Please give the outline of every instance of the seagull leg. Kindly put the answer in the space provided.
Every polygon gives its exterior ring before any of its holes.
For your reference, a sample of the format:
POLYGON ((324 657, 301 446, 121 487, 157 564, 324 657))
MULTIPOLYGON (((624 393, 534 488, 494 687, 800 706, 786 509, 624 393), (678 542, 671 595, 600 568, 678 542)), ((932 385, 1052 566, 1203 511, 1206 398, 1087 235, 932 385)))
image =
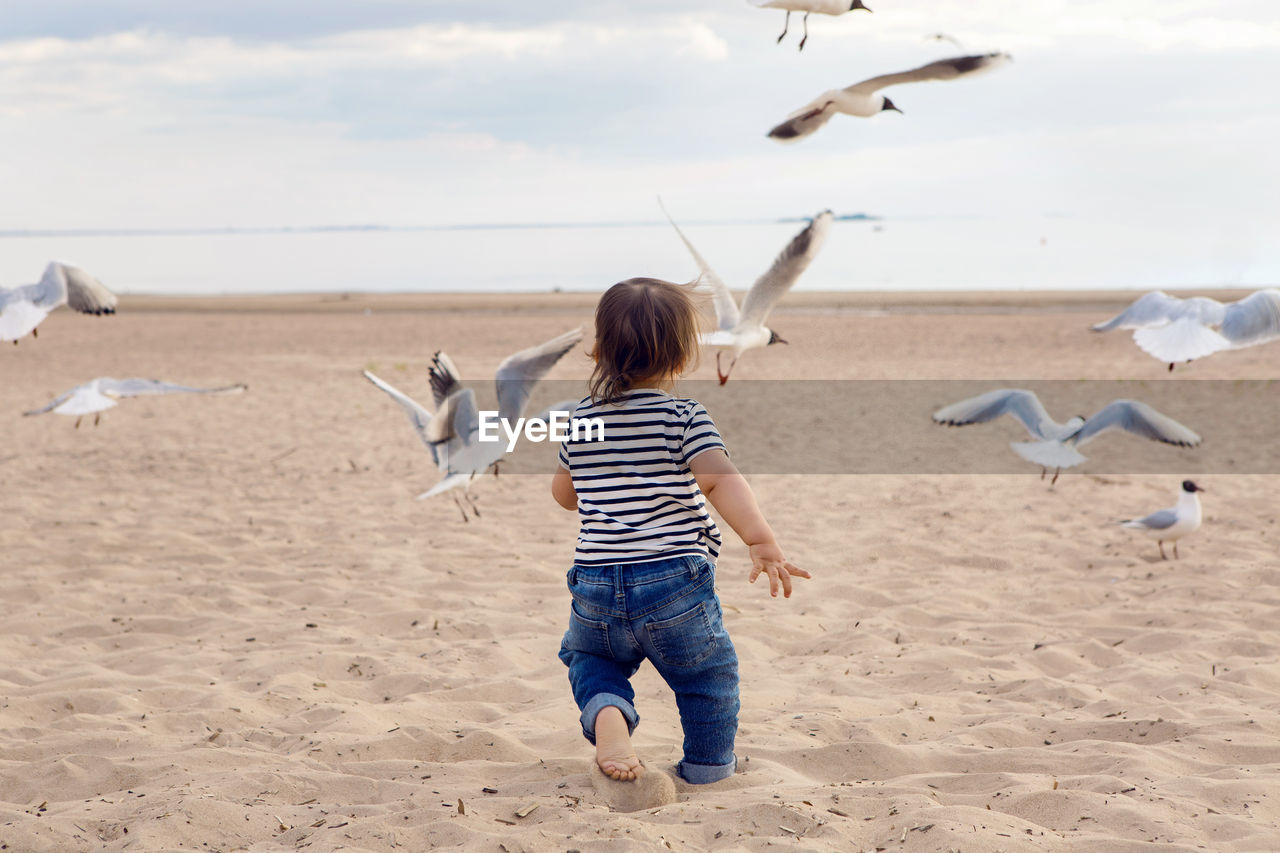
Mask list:
POLYGON ((455 491, 454 496, 455 503, 462 513, 463 521, 469 523, 469 519, 467 515, 466 510, 458 494, 455 491))
POLYGON ((100 420, 100 413, 95 413, 94 425, 95 427, 99 424, 100 420))
POLYGON ((729 377, 727 373, 722 372, 721 367, 721 360, 722 352, 717 350, 716 359, 716 367, 719 384, 723 386, 727 381, 729 377))
POLYGON ((31 334, 32 332, 32 335, 33 339, 38 337, 38 329, 34 328, 33 328, 31 334))
POLYGON ((781 43, 781 42, 787 33, 789 25, 789 20, 790 10, 786 10, 786 15, 784 19, 784 28, 782 32, 777 39, 777 43, 781 43))
POLYGON ((1041 480, 1045 479, 1045 478, 1047 474, 1047 469, 1043 467, 1042 468, 1042 469, 1040 477, 1041 480))
POLYGON ((1178 552, 1178 548, 1176 540, 1173 546, 1173 550, 1175 559, 1180 559, 1178 552))
POLYGON ((1160 550, 1161 558, 1163 561, 1168 559, 1164 551, 1163 552, 1163 547, 1162 540, 1158 540, 1158 546, 1160 550))
POLYGON ((464 491, 464 495, 475 517, 479 518, 481 514, 475 503, 475 499, 464 491))
POLYGON ((499 476, 499 462, 495 462, 492 467, 493 469, 493 474, 496 480, 499 476))
POLYGON ((1051 481, 1051 486, 1055 484, 1060 474, 1061 468, 1055 469, 1055 473, 1051 481))
POLYGON ((75 423, 73 428, 78 429, 79 425, 80 425, 81 417, 77 417, 77 419, 75 423))
POLYGON ((1171 372, 1175 369, 1175 364, 1171 362, 1168 366, 1168 371, 1171 372))
POLYGON ((802 51, 808 38, 807 27, 807 20, 810 13, 806 12, 802 20, 804 29, 804 34, 799 44, 799 50, 802 51))

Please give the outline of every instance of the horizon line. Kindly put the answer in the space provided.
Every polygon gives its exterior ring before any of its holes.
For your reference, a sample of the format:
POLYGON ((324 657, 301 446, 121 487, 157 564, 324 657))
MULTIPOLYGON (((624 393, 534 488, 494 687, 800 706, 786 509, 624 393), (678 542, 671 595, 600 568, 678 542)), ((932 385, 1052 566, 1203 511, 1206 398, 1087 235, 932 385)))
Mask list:
MULTIPOLYGON (((213 226, 178 228, 20 228, 0 229, 0 238, 51 237, 209 236, 229 236, 275 234, 351 233, 406 233, 440 231, 527 230, 651 227, 669 227, 670 223, 663 220, 619 220, 596 222, 555 222, 471 223, 436 225, 407 225, 361 224, 297 226, 213 226)), ((684 222, 685 226, 749 225, 798 223, 811 221, 811 217, 797 217, 692 220, 684 222)), ((884 217, 863 213, 837 214, 836 221, 867 222, 882 222, 884 217)))

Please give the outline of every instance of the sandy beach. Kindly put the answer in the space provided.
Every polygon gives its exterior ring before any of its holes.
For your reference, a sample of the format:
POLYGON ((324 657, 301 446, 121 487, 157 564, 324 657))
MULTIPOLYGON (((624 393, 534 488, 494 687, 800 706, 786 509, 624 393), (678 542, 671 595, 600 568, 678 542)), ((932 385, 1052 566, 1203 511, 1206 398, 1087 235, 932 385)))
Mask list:
MULTIPOLYGON (((59 310, 19 345, 0 349, 0 567, 0 851, 564 850, 1277 851, 1280 839, 1280 476, 1249 467, 1198 469, 1206 523, 1180 544, 1181 559, 1161 561, 1155 543, 1115 522, 1173 504, 1181 474, 1117 474, 1114 460, 1143 442, 1123 436, 1050 489, 1034 469, 1004 475, 750 473, 752 484, 789 557, 815 574, 787 601, 746 583, 747 552, 728 530, 716 582, 743 669, 738 774, 710 787, 677 786, 674 802, 635 811, 596 776, 557 651, 570 606, 565 581, 578 521, 551 501, 546 475, 485 476, 473 488, 482 516, 465 524, 451 499, 413 500, 440 478, 400 410, 359 375, 367 368, 427 403, 426 365, 439 348, 480 384, 509 353, 590 321, 597 294, 518 296, 346 295, 248 298, 122 297, 118 315, 99 319, 59 310), (151 377, 194 385, 249 384, 243 396, 132 398, 93 420, 20 414, 95 376, 151 377)), ((792 344, 744 354, 730 383, 760 379, 1144 380, 1280 378, 1280 343, 1220 354, 1170 374, 1122 333, 1089 333, 1136 294, 793 294, 778 307, 771 322, 792 344)), ((680 725, 668 689, 648 666, 637 675, 637 751, 656 774, 680 758, 680 725)), ((1021 431, 1014 422, 939 432, 961 452, 1004 454, 1021 431)), ((554 368, 555 379, 585 380, 590 365, 579 347, 554 368)), ((714 358, 705 358, 693 378, 714 379, 714 358)))

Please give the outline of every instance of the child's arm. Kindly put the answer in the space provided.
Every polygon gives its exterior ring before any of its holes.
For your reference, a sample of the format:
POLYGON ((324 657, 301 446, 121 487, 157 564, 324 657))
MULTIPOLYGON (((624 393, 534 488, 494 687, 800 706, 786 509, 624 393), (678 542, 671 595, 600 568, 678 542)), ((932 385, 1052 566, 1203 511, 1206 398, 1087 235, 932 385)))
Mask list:
POLYGON ((559 467, 553 477, 551 488, 552 494, 557 503, 566 510, 577 510, 577 498, 570 471, 563 467, 559 467))
POLYGON ((700 453, 690 463, 690 468, 700 489, 721 516, 748 546, 753 566, 749 579, 752 584, 763 571, 769 576, 771 596, 776 597, 780 583, 785 597, 790 597, 792 590, 791 577, 811 578, 810 573, 787 561, 776 541, 774 534, 760 510, 749 485, 721 448, 700 453))

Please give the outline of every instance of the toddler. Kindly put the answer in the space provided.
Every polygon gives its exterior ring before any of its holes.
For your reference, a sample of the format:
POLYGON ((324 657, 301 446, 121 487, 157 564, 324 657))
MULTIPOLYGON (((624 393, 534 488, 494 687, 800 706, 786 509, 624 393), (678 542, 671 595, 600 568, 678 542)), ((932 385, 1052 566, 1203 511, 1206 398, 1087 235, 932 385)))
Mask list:
POLYGON ((698 311, 686 287, 655 279, 635 278, 613 285, 597 306, 590 395, 576 407, 572 417, 601 419, 605 431, 563 443, 551 491, 561 507, 579 512, 581 526, 568 584, 572 597, 570 623, 558 655, 567 667, 585 738, 595 744, 597 765, 615 780, 635 780, 645 771, 629 740, 639 720, 629 679, 647 658, 675 693, 684 734, 683 755, 676 772, 689 783, 706 784, 731 776, 736 766, 734 747, 739 708, 737 655, 725 629, 714 585, 714 564, 722 540, 705 504, 709 502, 750 548, 750 583, 766 572, 772 595, 791 596, 793 578, 811 575, 786 560, 748 485, 730 460, 716 427, 701 403, 672 395, 675 380, 694 360, 698 346, 698 311))

